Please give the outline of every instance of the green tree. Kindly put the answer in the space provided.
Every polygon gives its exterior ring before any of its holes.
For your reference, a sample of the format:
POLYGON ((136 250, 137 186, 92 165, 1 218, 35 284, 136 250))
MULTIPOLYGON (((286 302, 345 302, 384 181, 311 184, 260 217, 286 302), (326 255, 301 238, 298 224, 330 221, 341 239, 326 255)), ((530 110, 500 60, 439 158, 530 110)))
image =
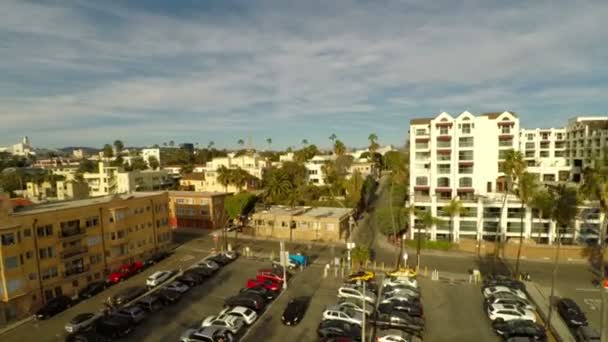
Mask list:
POLYGON ((329 136, 329 140, 333 141, 332 142, 333 145, 334 142, 337 138, 336 134, 334 133, 333 133, 329 136))
POLYGON ((338 156, 341 156, 345 154, 346 152, 346 147, 343 142, 339 140, 335 140, 334 145, 334 150, 333 148, 334 153, 338 156))
POLYGON ((463 206, 463 204, 458 198, 452 198, 450 202, 443 207, 443 211, 450 217, 449 223, 450 239, 453 240, 454 238, 453 225, 454 217, 466 212, 467 208, 463 206))
POLYGON ((344 187, 346 192, 347 198, 347 203, 349 207, 356 207, 360 204, 364 180, 363 177, 359 171, 355 171, 351 176, 351 177, 344 182, 344 187))
POLYGON ((443 222, 440 218, 435 217, 431 214, 430 210, 423 211, 425 212, 420 212, 416 214, 417 218, 420 222, 417 226, 417 243, 416 260, 417 270, 420 266, 420 253, 422 241, 422 235, 421 228, 425 228, 425 236, 428 229, 435 225, 442 223, 443 222))
POLYGON ((87 159, 82 159, 80 162, 77 172, 84 173, 91 173, 95 172, 97 168, 96 164, 92 161, 87 159))
POLYGON ((524 231, 524 225, 525 211, 526 207, 531 205, 538 188, 538 184, 535 175, 527 172, 525 172, 519 177, 515 191, 517 196, 521 202, 520 215, 520 228, 519 243, 515 270, 515 274, 519 276, 519 272, 521 253, 523 245, 524 231))
MULTIPOLYGON (((555 250, 555 255, 551 283, 551 289, 549 298, 554 298, 554 292, 556 279, 558 270, 560 249, 562 242, 561 233, 566 231, 568 226, 572 224, 577 214, 577 206, 579 202, 576 188, 560 185, 551 192, 553 200, 553 207, 551 215, 552 219, 556 222, 556 226, 557 246, 555 250)), ((548 318, 546 322, 546 327, 549 331, 550 327, 553 309, 553 305, 549 305, 548 318)))
POLYGON ((209 141, 208 146, 207 144, 207 149, 209 149, 209 150, 213 148, 215 146, 215 142, 213 141, 209 141))
MULTIPOLYGON (((550 215, 552 206, 552 198, 549 192, 545 190, 538 190, 534 195, 532 199, 530 206, 538 210, 538 214, 539 224, 546 215, 550 215)), ((540 239, 541 230, 539 228, 538 238, 540 239)))
POLYGON ((175 142, 172 140, 169 141, 169 146, 172 147, 176 146, 175 145, 175 142))
POLYGON ((304 147, 306 147, 309 143, 307 139, 302 139, 302 140, 301 142, 304 147))
POLYGON ((149 156, 148 158, 148 162, 149 166, 152 170, 156 170, 159 168, 160 164, 158 160, 155 156, 149 156))
POLYGON ((238 139, 237 143, 240 147, 241 149, 243 148, 245 143, 243 139, 238 139))
POLYGON ((116 155, 120 155, 124 148, 124 143, 120 140, 115 140, 113 144, 115 151, 116 151, 116 155))
POLYGON ((182 176, 188 174, 192 173, 194 169, 194 165, 190 164, 185 164, 187 165, 182 165, 180 169, 180 173, 182 176))
POLYGON ((223 165, 221 165, 219 169, 217 171, 218 175, 217 177, 217 181, 225 187, 225 192, 227 192, 227 189, 228 185, 232 183, 232 174, 231 170, 227 168, 223 165))
POLYGON ((114 155, 112 146, 109 144, 105 144, 102 151, 103 151, 103 154, 104 158, 109 159, 113 157, 114 155))
POLYGON ((312 144, 294 152, 294 161, 298 163, 303 163, 312 158, 316 155, 320 153, 316 145, 312 144))
POLYGON ((9 193, 11 197, 15 197, 15 191, 22 190, 23 188, 23 181, 21 176, 16 172, 11 172, 5 173, 0 174, 0 188, 4 191, 9 193))
POLYGON ((268 150, 271 150, 272 140, 271 138, 266 138, 266 142, 268 145, 268 150))
POLYGON ((238 169, 231 170, 232 172, 232 184, 234 184, 237 188, 239 192, 242 191, 243 187, 247 185, 249 181, 254 177, 247 172, 239 167, 236 168, 238 169))
POLYGON ((265 190, 264 197, 267 201, 275 203, 284 199, 288 197, 294 190, 294 186, 288 174, 281 170, 276 170, 270 174, 267 184, 265 184, 265 190))
POLYGON ((247 192, 241 192, 234 195, 227 197, 225 201, 225 208, 228 215, 231 219, 238 219, 249 214, 253 209, 258 198, 254 194, 247 192))
POLYGON ((370 143, 368 149, 371 154, 375 153, 378 149, 379 148, 378 139, 377 135, 375 133, 371 133, 368 137, 368 139, 370 143))
MULTIPOLYGON (((504 173, 503 204, 502 202, 501 213, 506 209, 507 199, 509 192, 513 190, 513 185, 517 180, 525 171, 526 165, 521 152, 513 150, 508 150, 500 167, 500 171, 504 173)), ((494 264, 497 264, 499 253, 503 239, 501 229, 503 223, 502 218, 503 215, 500 215, 499 222, 496 229, 495 242, 494 264)))
POLYGON ((351 251, 351 257, 354 264, 357 265, 357 269, 361 269, 363 265, 364 265, 370 260, 371 254, 369 248, 365 246, 359 245, 355 246, 351 251))

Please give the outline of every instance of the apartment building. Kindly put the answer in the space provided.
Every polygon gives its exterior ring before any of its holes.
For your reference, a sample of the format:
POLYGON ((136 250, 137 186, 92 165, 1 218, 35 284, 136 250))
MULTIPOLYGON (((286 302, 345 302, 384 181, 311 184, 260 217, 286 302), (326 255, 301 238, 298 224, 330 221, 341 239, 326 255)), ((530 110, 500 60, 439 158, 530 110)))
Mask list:
POLYGON ((161 170, 137 170, 128 172, 119 167, 106 166, 104 162, 98 162, 98 171, 95 173, 84 173, 83 178, 89 187, 89 195, 93 197, 119 193, 128 193, 138 191, 155 191, 169 188, 173 183, 173 179, 169 176, 167 171, 161 170))
POLYGON ((172 229, 181 228, 212 229, 222 228, 226 225, 228 218, 224 208, 224 203, 226 198, 232 195, 231 193, 184 191, 169 191, 169 222, 172 229))
POLYGON ((576 182, 580 182, 584 168, 591 165, 596 158, 604 158, 606 148, 608 148, 608 117, 601 117, 577 117, 569 120, 566 127, 566 134, 567 146, 566 151, 567 165, 571 167, 572 177, 572 181, 576 182))
POLYGON ((300 207, 272 206, 263 210, 253 213, 251 222, 253 225, 255 234, 259 236, 263 236, 289 240, 330 241, 336 242, 345 240, 348 236, 349 232, 353 227, 354 222, 351 218, 353 211, 351 208, 343 208, 321 207, 314 208, 310 207, 300 207))
POLYGON ((86 182, 73 179, 69 180, 59 181, 53 182, 45 181, 41 183, 31 182, 26 182, 26 188, 25 197, 34 202, 57 201, 83 199, 89 197, 89 188, 86 182))
POLYGON ((237 156, 235 153, 231 153, 226 157, 218 157, 207 163, 204 170, 204 188, 200 191, 213 192, 239 192, 238 188, 232 184, 226 186, 218 181, 219 174, 218 170, 222 167, 229 169, 235 169, 239 168, 245 171, 254 177, 245 186, 245 190, 253 190, 259 188, 259 182, 271 166, 271 162, 267 159, 257 154, 245 154, 237 156))
POLYGON ((308 172, 308 179, 309 183, 314 185, 321 186, 326 185, 325 179, 326 177, 324 170, 325 165, 329 162, 333 161, 336 157, 333 155, 316 155, 304 164, 304 165, 308 172))
POLYGON ((183 176, 179 181, 181 190, 192 191, 203 192, 206 186, 205 179, 205 173, 191 173, 183 176))
POLYGON ((149 161, 150 157, 154 157, 159 163, 159 165, 162 165, 161 156, 161 149, 159 148, 146 148, 141 150, 141 155, 143 159, 148 165, 149 167, 149 161))
MULTIPOLYGON (((554 243, 556 225, 541 216, 537 209, 525 208, 523 228, 520 219, 522 213, 520 200, 509 194, 503 211, 505 177, 499 168, 507 150, 521 150, 528 165, 527 171, 538 175, 538 179, 548 183, 571 180, 577 181, 573 165, 583 165, 580 159, 568 157, 572 139, 579 139, 581 130, 586 141, 597 139, 598 131, 590 128, 603 127, 596 118, 592 120, 571 120, 572 126, 565 129, 521 129, 517 115, 509 112, 491 113, 475 116, 467 111, 455 116, 443 112, 434 118, 410 120, 410 201, 419 211, 429 211, 443 221, 426 231, 430 239, 450 239, 454 241, 465 239, 488 240, 518 238, 522 229, 526 239, 532 239, 539 243, 554 243), (455 196, 463 202, 466 211, 453 218, 453 224, 450 231, 450 218, 442 208, 455 196)), ((603 217, 593 206, 581 207, 581 216, 574 222, 575 230, 562 236, 564 242, 572 242, 582 237, 591 236, 596 232, 603 217)), ((410 218, 410 227, 419 227, 413 214, 410 218)), ((409 229, 410 238, 414 238, 417 229, 409 229)), ((589 154, 589 150, 579 149, 578 155, 589 154)))
POLYGON ((62 294, 71 296, 92 281, 101 280, 111 271, 116 270, 121 264, 142 259, 158 251, 166 250, 171 242, 171 231, 168 218, 168 196, 166 192, 137 193, 14 208, 6 196, 0 196, 0 261, 2 265, 0 276, 0 323, 29 315, 51 298, 62 294))

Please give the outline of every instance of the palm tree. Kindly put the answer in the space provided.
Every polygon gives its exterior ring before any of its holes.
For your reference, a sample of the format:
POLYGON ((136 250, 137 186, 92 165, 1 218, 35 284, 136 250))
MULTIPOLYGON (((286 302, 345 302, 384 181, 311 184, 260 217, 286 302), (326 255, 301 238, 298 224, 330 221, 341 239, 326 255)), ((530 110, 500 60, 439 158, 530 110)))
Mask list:
POLYGON ((302 145, 304 145, 306 147, 309 143, 307 139, 302 139, 302 143, 301 141, 302 145))
MULTIPOLYGON (((551 212, 552 204, 552 200, 551 196, 548 191, 544 190, 538 190, 533 196, 532 200, 530 204, 532 208, 538 209, 538 218, 540 223, 543 217, 551 212)), ((538 238, 540 239, 541 230, 539 230, 538 238)))
POLYGON ((249 181, 251 177, 251 176, 248 172, 244 170, 239 167, 236 168, 238 169, 232 170, 232 182, 237 188, 239 192, 243 190, 242 189, 249 181))
POLYGON ((467 208, 465 208, 460 200, 456 198, 453 198, 450 202, 443 207, 443 211, 450 217, 449 223, 450 239, 454 239, 453 229, 453 225, 454 217, 463 213, 467 211, 467 208))
POLYGON ((103 148, 103 154, 104 158, 108 159, 112 158, 114 154, 113 151, 112 146, 109 144, 105 144, 103 148))
POLYGON ((340 156, 344 155, 346 151, 346 147, 342 141, 338 140, 336 140, 334 144, 334 153, 339 156, 340 156))
POLYGON ((378 138, 376 134, 375 133, 371 133, 368 137, 368 139, 370 143, 369 148, 368 148, 371 155, 373 155, 375 151, 376 152, 379 147, 379 145, 377 142, 378 138))
POLYGON ((223 164, 217 171, 218 175, 217 176, 217 181, 225 187, 225 192, 227 192, 227 186, 232 183, 232 170, 228 169, 223 164))
MULTIPOLYGON (((603 159, 595 159, 593 166, 587 167, 583 170, 583 183, 580 190, 586 199, 591 200, 599 201, 600 209, 607 218, 608 216, 608 161, 605 153, 603 159)), ((600 224, 599 238, 600 262, 599 269, 601 280, 608 279, 604 260, 606 251, 606 223, 605 221, 600 224)), ((600 330, 602 335, 602 340, 608 340, 608 336, 604 330, 608 330, 604 327, 606 306, 606 291, 600 291, 601 305, 600 330)))
POLYGON ((215 146, 215 142, 213 141, 209 141, 208 145, 207 146, 207 147, 209 150, 213 148, 215 146))
POLYGON ((425 212, 420 212, 416 214, 417 217, 420 222, 418 225, 417 240, 416 266, 418 270, 420 266, 420 252, 421 248, 422 240, 421 228, 424 227, 426 235, 427 228, 428 229, 435 225, 439 224, 443 222, 442 220, 432 215, 429 209, 424 211, 425 212))
POLYGON ((271 150, 272 138, 266 138, 266 143, 268 144, 268 148, 269 152, 271 150))
POLYGON ((523 155, 520 151, 508 150, 499 170, 504 173, 504 180, 505 178, 503 193, 504 191, 503 201, 501 209, 501 213, 497 227, 495 237, 494 265, 498 262, 499 253, 502 241, 502 233, 501 231, 503 222, 502 217, 503 217, 502 212, 504 212, 506 206, 508 194, 512 187, 512 186, 523 173, 525 170, 526 166, 523 155))
POLYGON ((515 192, 517 196, 521 202, 520 215, 520 230, 519 243, 516 263, 515 272, 516 275, 519 275, 520 260, 523 242, 524 234, 524 222, 525 212, 526 206, 530 206, 537 190, 538 186, 537 180, 535 175, 527 172, 524 172, 522 176, 519 178, 515 192))
POLYGON ((244 142, 245 143, 243 139, 238 139, 237 143, 241 148, 241 150, 244 146, 244 142))
POLYGON ((172 147, 176 146, 175 145, 175 142, 172 140, 169 141, 169 146, 172 147))
MULTIPOLYGON (((549 302, 553 301, 555 284, 558 269, 559 255, 561 244, 561 234, 562 230, 565 231, 575 218, 577 214, 578 196, 575 188, 563 185, 559 185, 552 190, 553 207, 551 214, 551 218, 556 221, 557 229, 556 227, 557 243, 556 252, 554 260, 551 284, 551 289, 549 298, 549 302)), ((550 329, 553 305, 549 304, 548 318, 546 322, 546 328, 550 329)))
POLYGON ((332 142, 333 144, 334 142, 337 138, 336 134, 334 133, 333 133, 329 136, 329 140, 333 141, 332 142))

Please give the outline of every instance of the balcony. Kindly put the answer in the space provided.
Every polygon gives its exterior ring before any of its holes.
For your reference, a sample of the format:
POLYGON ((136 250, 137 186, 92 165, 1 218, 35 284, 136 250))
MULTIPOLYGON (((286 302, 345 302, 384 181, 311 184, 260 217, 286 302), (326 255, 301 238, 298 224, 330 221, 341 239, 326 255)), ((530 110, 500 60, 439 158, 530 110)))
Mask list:
POLYGON ((71 229, 63 229, 60 231, 59 238, 62 239, 66 239, 79 237, 83 237, 85 234, 85 230, 80 228, 73 228, 71 229))
POLYGON ((67 279, 73 277, 74 277, 87 272, 90 271, 90 266, 86 265, 84 266, 71 268, 62 273, 63 277, 67 279))
POLYGON ((70 259, 78 256, 82 256, 84 254, 88 253, 88 247, 86 246, 77 246, 73 247, 69 247, 63 250, 60 254, 61 259, 70 259))

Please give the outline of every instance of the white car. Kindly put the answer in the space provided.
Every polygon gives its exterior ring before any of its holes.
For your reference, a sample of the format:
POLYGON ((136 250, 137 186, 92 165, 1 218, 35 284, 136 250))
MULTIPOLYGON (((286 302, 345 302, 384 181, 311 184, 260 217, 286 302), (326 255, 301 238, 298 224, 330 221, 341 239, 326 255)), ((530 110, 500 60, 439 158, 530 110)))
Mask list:
POLYGON ((377 338, 376 342, 421 342, 421 339, 409 333, 396 329, 390 329, 386 330, 381 330, 376 333, 377 338))
POLYGON ((514 305, 493 304, 488 306, 487 312, 490 320, 495 321, 525 320, 536 322, 536 316, 534 311, 525 309, 514 305))
POLYGON ((366 291, 364 295, 362 290, 355 288, 347 286, 343 286, 338 289, 338 298, 353 298, 364 299, 368 302, 372 304, 376 304, 376 295, 370 291, 366 291))
POLYGON ((235 316, 244 320, 246 324, 251 325, 257 320, 258 316, 256 312, 248 308, 240 306, 226 308, 220 312, 219 316, 228 315, 235 316))
POLYGON ((354 324, 361 326, 363 321, 363 313, 352 310, 348 308, 341 307, 336 305, 329 307, 323 311, 323 320, 339 320, 354 324))
POLYGON ((486 288, 485 288, 483 292, 484 298, 488 298, 491 295, 499 293, 509 293, 513 295, 523 299, 527 299, 527 298, 526 294, 522 291, 518 289, 515 289, 504 286, 491 286, 486 288))
POLYGON ((365 314, 369 316, 373 313, 375 309, 373 305, 368 305, 370 304, 365 305, 365 310, 363 310, 363 301, 362 301, 358 299, 350 298, 344 298, 339 301, 338 301, 337 305, 341 307, 348 308, 357 312, 365 313, 365 314))
POLYGON ((415 298, 420 298, 420 292, 415 290, 417 289, 412 289, 411 287, 404 285, 400 286, 388 286, 384 288, 382 295, 385 297, 390 297, 398 294, 399 295, 415 298))
POLYGON ((201 324, 201 328, 212 327, 210 326, 216 327, 220 327, 226 329, 232 333, 237 334, 243 329, 245 325, 244 320, 238 317, 230 315, 219 315, 217 316, 209 316, 203 320, 201 324))
POLYGON ((184 293, 188 291, 190 289, 188 285, 185 284, 178 281, 175 281, 163 288, 181 293, 184 293))
POLYGON ((416 279, 408 277, 389 277, 384 280, 382 284, 384 286, 409 285, 407 286, 410 286, 416 288, 418 288, 418 283, 416 279))
POLYGON ((163 283, 169 279, 173 274, 173 272, 171 271, 157 271, 148 277, 146 281, 146 285, 150 287, 155 287, 163 283))
POLYGON ((207 260, 203 259, 196 264, 196 266, 211 269, 209 270, 216 271, 220 269, 220 268, 219 264, 212 260, 207 260))

